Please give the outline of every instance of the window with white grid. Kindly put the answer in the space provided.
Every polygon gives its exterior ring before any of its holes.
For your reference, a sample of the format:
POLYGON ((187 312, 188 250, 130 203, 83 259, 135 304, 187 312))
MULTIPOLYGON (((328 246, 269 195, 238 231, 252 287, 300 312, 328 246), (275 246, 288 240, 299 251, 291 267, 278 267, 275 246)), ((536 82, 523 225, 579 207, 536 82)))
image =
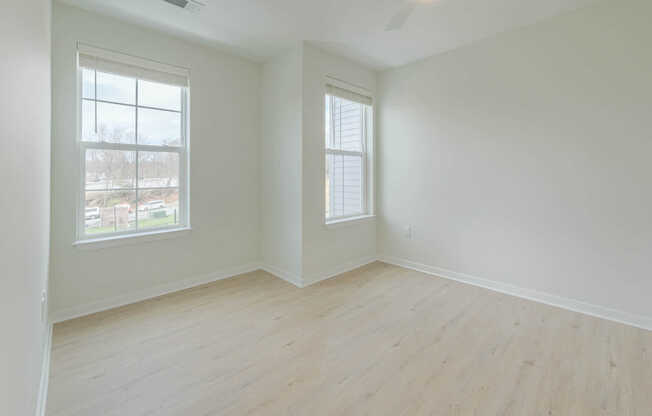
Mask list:
POLYGON ((369 161, 368 152, 370 147, 371 125, 371 99, 339 88, 328 86, 325 98, 325 168, 325 218, 327 222, 360 216, 369 214, 370 206, 368 199, 369 167, 369 161))
POLYGON ((184 71, 175 67, 168 73, 166 65, 89 47, 79 51, 80 94, 79 98, 80 128, 81 187, 78 220, 78 239, 84 239, 135 234, 170 229, 188 227, 187 160, 188 78, 184 71))

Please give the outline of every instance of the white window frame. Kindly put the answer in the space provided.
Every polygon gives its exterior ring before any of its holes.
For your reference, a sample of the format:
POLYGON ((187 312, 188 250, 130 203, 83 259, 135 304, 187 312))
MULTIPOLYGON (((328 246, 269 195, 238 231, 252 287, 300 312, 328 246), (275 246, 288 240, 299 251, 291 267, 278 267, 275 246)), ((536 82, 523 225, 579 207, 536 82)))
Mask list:
MULTIPOLYGON (((330 99, 330 107, 333 112, 333 95, 326 90, 326 85, 333 85, 338 88, 349 91, 353 94, 368 96, 371 100, 372 104, 363 104, 362 121, 363 134, 362 151, 349 151, 329 148, 326 143, 325 117, 323 117, 322 139, 323 153, 322 157, 323 169, 321 193, 323 197, 322 205, 322 218, 325 225, 330 226, 374 217, 374 199, 373 194, 374 184, 374 159, 373 155, 374 143, 374 135, 373 131, 374 117, 373 95, 368 90, 333 78, 327 77, 324 87, 325 88, 322 103, 325 107, 326 99, 330 99), (360 156, 362 160, 362 212, 349 215, 337 216, 326 216, 325 188, 326 184, 326 162, 328 155, 360 156)), ((334 126, 332 123, 330 127, 331 141, 334 134, 334 126)), ((334 118, 331 114, 330 121, 334 124, 334 118)), ((332 205, 329 211, 333 212, 332 205)), ((321 114, 325 114, 325 109, 321 114)))
MULTIPOLYGON (((189 168, 189 86, 181 87, 181 146, 173 146, 149 145, 83 141, 82 133, 83 72, 82 67, 78 63, 76 68, 77 72, 77 144, 79 161, 76 220, 76 238, 75 245, 91 242, 103 242, 143 236, 147 237, 157 234, 164 235, 174 231, 181 231, 190 230, 189 188, 190 190, 189 168), (138 183, 138 156, 135 161, 136 167, 135 187, 128 189, 136 192, 136 225, 134 229, 94 235, 85 234, 86 153, 88 149, 177 153, 179 157, 179 182, 177 187, 139 188, 138 183), (179 211, 178 224, 142 229, 138 229, 138 191, 152 189, 178 189, 179 195, 179 211)), ((101 100, 97 98, 97 81, 93 84, 95 89, 94 100, 96 107, 95 116, 97 121, 97 103, 108 103, 131 107, 135 109, 135 137, 137 142, 138 126, 138 108, 172 111, 168 109, 138 105, 138 81, 135 90, 135 104, 128 104, 101 100)), ((109 191, 128 190, 125 188, 109 189, 109 191)), ((130 77, 137 80, 142 80, 138 77, 130 77)), ((160 66, 165 64, 154 63, 160 66)), ((97 80, 97 69, 95 75, 97 80)))

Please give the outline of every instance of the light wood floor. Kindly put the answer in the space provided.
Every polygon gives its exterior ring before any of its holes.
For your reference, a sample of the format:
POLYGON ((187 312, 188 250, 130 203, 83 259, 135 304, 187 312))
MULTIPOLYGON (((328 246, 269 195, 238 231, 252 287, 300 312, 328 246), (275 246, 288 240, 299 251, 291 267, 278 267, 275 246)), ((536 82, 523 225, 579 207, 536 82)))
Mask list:
POLYGON ((381 263, 376 263, 301 290, 262 271, 55 325, 47 412, 48 416, 61 415, 355 415, 652 415, 652 333, 381 263))

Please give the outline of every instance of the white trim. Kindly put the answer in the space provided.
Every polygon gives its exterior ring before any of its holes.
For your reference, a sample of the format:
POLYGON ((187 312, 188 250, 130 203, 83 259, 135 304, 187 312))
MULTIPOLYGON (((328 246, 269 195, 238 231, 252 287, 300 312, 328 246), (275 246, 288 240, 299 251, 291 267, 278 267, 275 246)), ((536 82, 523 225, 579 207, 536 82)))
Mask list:
POLYGON ((311 278, 307 278, 270 265, 264 264, 261 267, 262 270, 290 283, 299 288, 304 288, 308 286, 334 277, 374 262, 378 260, 377 255, 372 255, 349 261, 346 262, 326 272, 320 273, 311 278))
POLYGON ((78 42, 77 48, 79 65, 86 68, 127 76, 183 87, 187 86, 190 75, 190 69, 149 59, 135 56, 111 50, 100 48, 86 44, 82 42, 78 42))
MULTIPOLYGON (((364 139, 362 145, 362 151, 358 152, 354 151, 346 151, 337 149, 329 148, 325 139, 322 146, 322 165, 321 189, 325 191, 326 181, 326 162, 328 154, 354 156, 361 157, 362 173, 362 182, 361 186, 362 190, 362 212, 350 216, 330 217, 326 217, 326 197, 325 192, 321 192, 321 200, 322 212, 321 214, 322 224, 327 226, 331 223, 335 223, 352 218, 374 216, 375 214, 375 172, 374 153, 375 149, 374 126, 374 105, 363 105, 362 120, 363 135, 364 139)), ((333 101, 333 96, 328 93, 327 89, 328 85, 328 81, 324 86, 324 99, 322 103, 324 106, 322 113, 326 115, 326 100, 330 100, 330 105, 331 114, 322 118, 322 132, 326 133, 326 123, 328 118, 331 122, 329 143, 333 141, 334 127, 332 113, 334 108, 333 101)), ((330 198, 331 206, 328 212, 333 212, 333 197, 330 198)), ((337 79, 326 76, 326 80, 337 80, 337 79)))
POLYGON ((260 269, 297 287, 300 288, 304 287, 302 277, 285 270, 266 264, 262 264, 260 269))
POLYGON ((371 106, 365 110, 364 114, 365 120, 364 125, 366 138, 365 145, 365 151, 366 159, 364 164, 365 172, 364 196, 365 212, 369 215, 375 215, 375 182, 376 178, 375 165, 375 126, 374 128, 375 119, 374 115, 375 107, 371 106))
POLYGON ((477 277, 434 266, 427 265, 392 256, 380 255, 379 260, 386 263, 414 270, 428 274, 480 287, 494 291, 557 307, 580 313, 652 331, 652 317, 638 315, 593 304, 531 289, 523 288, 509 284, 477 277))
POLYGON ((340 89, 348 92, 349 91, 362 96, 369 99, 374 100, 374 92, 360 85, 354 84, 330 75, 326 75, 324 78, 324 85, 327 86, 329 85, 340 89))
POLYGON ((312 279, 306 280, 295 274, 270 265, 254 262, 204 275, 159 285, 138 291, 114 297, 64 309, 51 313, 51 323, 57 323, 130 304, 201 285, 251 272, 262 270, 295 286, 301 288, 336 276, 363 266, 378 260, 377 256, 373 255, 347 262, 327 272, 318 275, 312 279))
MULTIPOLYGON (((181 122, 181 144, 177 146, 138 144, 138 108, 152 108, 139 106, 138 81, 135 84, 135 103, 127 105, 134 108, 135 115, 134 126, 134 137, 135 143, 88 142, 83 140, 82 111, 82 104, 83 100, 95 102, 95 126, 97 130, 97 103, 102 101, 98 100, 97 89, 97 72, 95 70, 94 95, 92 100, 83 98, 83 87, 82 70, 78 56, 76 72, 77 76, 77 143, 79 155, 79 166, 78 177, 79 187, 76 194, 78 199, 77 203, 75 223, 76 227, 76 240, 73 245, 78 245, 87 240, 93 243, 101 240, 109 241, 110 237, 139 236, 148 236, 152 233, 171 231, 184 231, 190 229, 189 193, 190 189, 189 156, 190 141, 189 118, 189 82, 181 87, 181 105, 179 111, 172 111, 180 114, 181 122), (142 230, 139 227, 138 217, 139 191, 143 189, 139 185, 138 157, 136 152, 136 176, 133 191, 136 197, 135 228, 111 233, 104 236, 97 236, 86 234, 85 221, 85 197, 87 191, 112 191, 110 190, 86 190, 86 153, 88 149, 155 152, 175 153, 179 154, 179 175, 177 187, 162 187, 158 189, 178 189, 179 199, 178 224, 142 230)), ((110 244, 102 243, 101 247, 120 245, 114 242, 110 244)), ((96 50, 103 50, 86 45, 89 51, 96 50)), ((142 79, 135 75, 137 81, 142 79)), ((119 52, 107 51, 114 54, 119 52)))
POLYGON ((309 278, 304 278, 304 287, 332 278, 374 262, 378 260, 378 258, 375 254, 370 256, 367 256, 357 259, 346 262, 334 268, 329 271, 321 273, 313 277, 309 278))
POLYGON ((52 342, 52 337, 53 325, 48 323, 47 327, 47 331, 43 349, 41 374, 38 395, 36 406, 36 416, 45 416, 47 397, 49 382, 49 376, 52 342))
POLYGON ((342 150, 330 148, 326 148, 325 150, 326 154, 338 155, 347 156, 360 157, 364 157, 366 152, 362 151, 352 151, 342 150))
POLYGON ((342 88, 331 84, 335 82, 328 82, 326 85, 327 94, 341 98, 349 101, 358 103, 364 105, 371 106, 373 103, 373 99, 367 95, 358 93, 350 90, 353 88, 342 88))
POLYGON ((349 217, 343 217, 330 220, 327 220, 324 226, 327 228, 339 228, 354 225, 358 223, 371 220, 375 220, 376 216, 368 214, 370 215, 361 215, 349 217))
POLYGON ((127 64, 139 66, 150 69, 165 72, 172 74, 189 77, 190 69, 188 68, 161 62, 151 59, 128 54, 104 48, 98 47, 79 41, 77 43, 77 49, 80 53, 124 63, 127 64))
POLYGON ((135 151, 157 152, 174 153, 182 154, 184 149, 183 146, 168 146, 135 144, 104 142, 86 142, 82 141, 83 146, 88 149, 103 150, 135 151))
POLYGON ((138 302, 186 289, 220 280, 255 271, 260 269, 260 265, 257 261, 239 266, 232 267, 207 274, 162 284, 152 287, 102 300, 91 302, 81 305, 63 309, 52 313, 51 323, 56 323, 99 312, 138 302))
POLYGON ((72 245, 78 248, 86 250, 94 250, 112 247, 138 244, 187 236, 191 233, 191 227, 175 227, 170 229, 166 228, 149 232, 131 233, 117 235, 113 234, 103 238, 88 239, 75 241, 72 245))

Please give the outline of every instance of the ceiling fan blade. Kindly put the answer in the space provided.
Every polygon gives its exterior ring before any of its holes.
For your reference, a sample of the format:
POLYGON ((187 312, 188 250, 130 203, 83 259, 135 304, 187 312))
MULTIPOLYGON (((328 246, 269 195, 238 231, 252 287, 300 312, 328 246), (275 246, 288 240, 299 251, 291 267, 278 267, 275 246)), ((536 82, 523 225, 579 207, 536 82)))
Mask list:
POLYGON ((405 23, 416 7, 416 3, 407 3, 391 18, 389 22, 385 28, 385 31, 392 31, 401 29, 405 23))

